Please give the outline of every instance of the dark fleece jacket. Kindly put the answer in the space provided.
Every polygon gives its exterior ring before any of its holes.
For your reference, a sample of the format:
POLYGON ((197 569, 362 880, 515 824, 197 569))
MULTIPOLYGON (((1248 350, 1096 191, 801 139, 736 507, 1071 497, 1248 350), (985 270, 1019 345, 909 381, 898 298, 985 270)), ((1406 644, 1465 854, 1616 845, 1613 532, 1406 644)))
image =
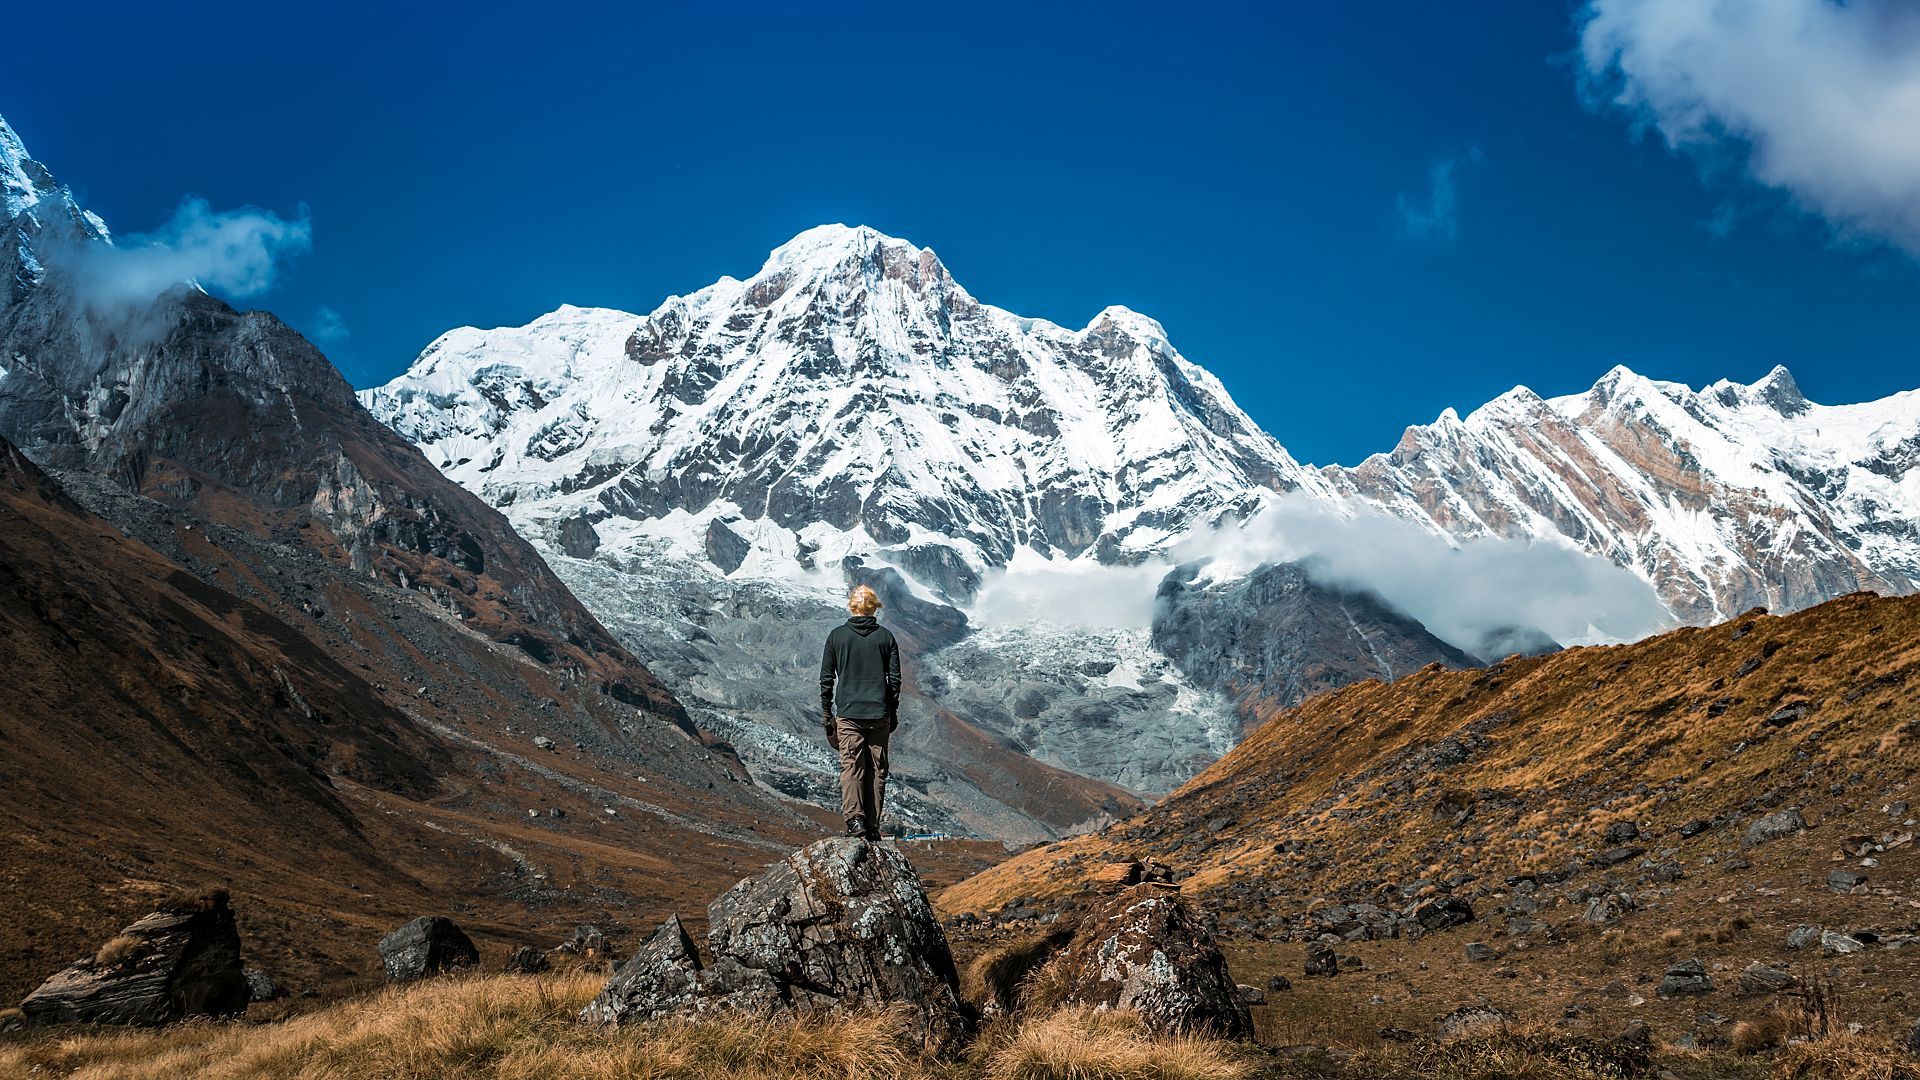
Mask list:
POLYGON ((871 616, 853 616, 829 633, 823 652, 820 680, 823 717, 896 721, 902 677, 899 650, 894 637, 871 616))

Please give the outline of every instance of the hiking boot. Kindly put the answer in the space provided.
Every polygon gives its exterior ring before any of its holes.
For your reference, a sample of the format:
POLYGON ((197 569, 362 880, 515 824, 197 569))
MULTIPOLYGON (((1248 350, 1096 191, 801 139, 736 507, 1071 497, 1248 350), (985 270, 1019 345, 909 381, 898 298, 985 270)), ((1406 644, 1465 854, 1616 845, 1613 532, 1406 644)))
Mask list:
POLYGON ((883 839, 881 831, 877 825, 868 825, 864 832, 865 839, 871 842, 878 842, 883 839))
POLYGON ((864 816, 857 815, 847 819, 845 836, 872 839, 869 835, 870 831, 864 816))

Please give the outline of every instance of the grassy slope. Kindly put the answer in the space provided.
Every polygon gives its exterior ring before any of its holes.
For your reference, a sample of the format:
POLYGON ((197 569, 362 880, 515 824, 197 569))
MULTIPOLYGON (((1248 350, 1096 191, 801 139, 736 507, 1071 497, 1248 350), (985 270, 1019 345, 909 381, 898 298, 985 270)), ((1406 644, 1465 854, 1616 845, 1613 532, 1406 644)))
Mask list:
POLYGON ((1788 617, 1748 616, 1714 628, 1680 630, 1629 646, 1581 649, 1459 673, 1429 669, 1388 686, 1373 681, 1321 696, 1273 717, 1239 748, 1152 810, 1090 836, 1034 849, 942 893, 944 912, 990 912, 1020 898, 1044 908, 1074 902, 1095 865, 1125 857, 1159 857, 1186 875, 1183 888, 1221 915, 1237 977, 1256 982, 1282 971, 1297 987, 1255 1014, 1272 1039, 1368 1043, 1381 1025, 1426 1028, 1440 1013, 1478 999, 1603 1030, 1642 1016, 1676 1036, 1705 1011, 1744 1017, 1762 1006, 1724 990, 1750 959, 1787 963, 1798 976, 1827 975, 1855 1015, 1880 1036, 1902 1032, 1920 1006, 1906 991, 1920 971, 1920 947, 1827 959, 1784 949, 1785 933, 1798 923, 1909 932, 1920 918, 1920 856, 1911 845, 1881 855, 1865 892, 1842 897, 1824 886, 1842 837, 1902 829, 1881 807, 1910 797, 1920 729, 1920 598, 1885 599, 1856 594, 1788 617), (1381 884, 1446 887, 1450 878, 1479 911, 1479 922, 1413 942, 1395 940, 1344 945, 1368 970, 1331 980, 1303 980, 1303 914, 1333 899, 1378 898, 1381 884), (1552 936, 1508 940, 1496 911, 1512 897, 1505 878, 1531 870, 1572 870, 1570 881, 1541 891, 1552 936), (1652 990, 1666 964, 1697 954, 1724 988, 1707 999, 1659 1001, 1652 990), (1609 885, 1633 891, 1641 906, 1612 931, 1581 924, 1578 890, 1609 885), (1771 809, 1798 806, 1815 828, 1747 851, 1740 840, 1748 824, 1771 809), (1637 822, 1647 854, 1609 869, 1592 865, 1606 824, 1637 822), (1505 953, 1497 962, 1466 963, 1461 945, 1483 939, 1505 953), (1642 859, 1676 863, 1686 876, 1672 883, 1647 880, 1642 859), (1809 705, 1806 716, 1770 725, 1767 720, 1791 705, 1809 705), (1704 818, 1716 823, 1692 839, 1679 836, 1680 826, 1704 818))

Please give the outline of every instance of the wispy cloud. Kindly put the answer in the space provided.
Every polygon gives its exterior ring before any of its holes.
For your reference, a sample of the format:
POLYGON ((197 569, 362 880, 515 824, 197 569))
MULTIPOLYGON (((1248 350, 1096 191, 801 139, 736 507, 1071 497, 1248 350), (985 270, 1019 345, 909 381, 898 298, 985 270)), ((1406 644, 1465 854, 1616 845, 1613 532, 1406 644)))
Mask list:
POLYGON ((1471 539, 1457 546, 1413 522, 1367 507, 1334 508, 1299 494, 1283 497, 1249 521, 1198 534, 1174 549, 1176 559, 1211 558, 1216 573, 1239 574, 1267 562, 1300 561, 1317 581, 1374 592, 1448 642, 1471 653, 1481 651, 1486 642, 1518 627, 1539 630, 1563 644, 1635 640, 1673 625, 1672 617, 1649 583, 1608 560, 1558 543, 1522 538, 1487 537, 1471 539))
POLYGON ((1447 155, 1434 160, 1429 167, 1426 187, 1417 194, 1401 193, 1396 198, 1396 209, 1401 229, 1409 237, 1417 241, 1450 244, 1458 238, 1459 228, 1458 190, 1463 170, 1484 164, 1484 153, 1475 145, 1463 155, 1447 155))
POLYGON ((348 341, 351 336, 349 329, 340 314, 329 306, 317 309, 309 336, 316 342, 324 346, 339 346, 348 341))
POLYGON ((214 212, 204 199, 190 198, 182 202, 170 220, 155 232, 125 237, 113 244, 84 242, 66 253, 76 280, 89 301, 98 304, 136 304, 153 299, 174 286, 189 282, 231 297, 253 296, 271 288, 284 261, 311 248, 311 223, 304 206, 292 221, 256 208, 214 212))
POLYGON ((1730 165, 1828 221, 1843 236, 1888 243, 1920 257, 1920 5, 1900 0, 1591 0, 1583 8, 1579 59, 1587 98, 1600 107, 1618 109, 1660 136, 1669 147, 1716 167, 1730 165))

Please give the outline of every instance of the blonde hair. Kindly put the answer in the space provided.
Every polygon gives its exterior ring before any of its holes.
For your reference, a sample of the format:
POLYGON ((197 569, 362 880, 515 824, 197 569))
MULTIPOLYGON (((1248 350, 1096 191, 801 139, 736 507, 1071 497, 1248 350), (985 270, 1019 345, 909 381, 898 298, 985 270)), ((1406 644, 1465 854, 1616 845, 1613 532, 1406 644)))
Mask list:
POLYGON ((851 591, 847 604, 849 611, 856 616, 872 616, 883 606, 877 594, 869 585, 859 585, 851 591))

